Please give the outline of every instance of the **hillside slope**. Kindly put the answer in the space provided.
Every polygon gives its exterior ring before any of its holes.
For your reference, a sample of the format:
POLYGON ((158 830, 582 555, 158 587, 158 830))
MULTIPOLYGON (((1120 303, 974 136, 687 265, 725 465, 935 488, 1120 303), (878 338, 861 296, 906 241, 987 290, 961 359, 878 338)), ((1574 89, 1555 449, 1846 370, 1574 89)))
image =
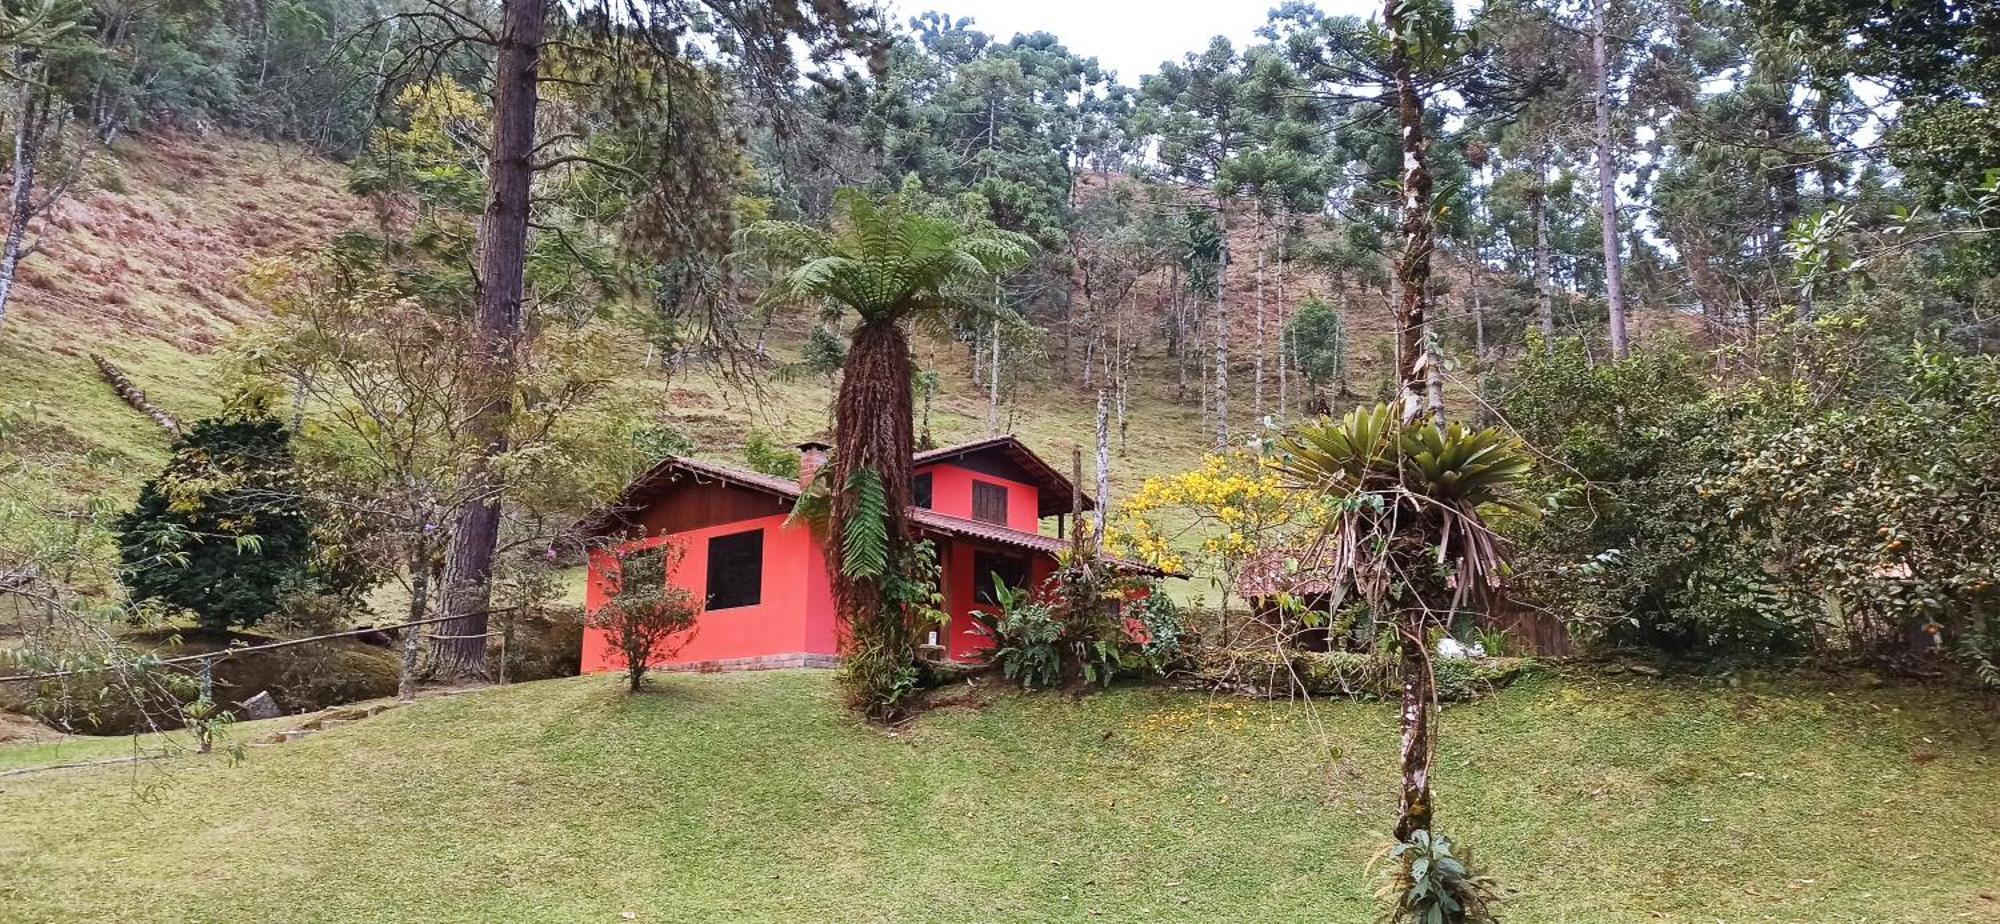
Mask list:
MULTIPOLYGON (((1152 689, 1122 689, 1081 698, 1003 694, 929 714, 891 736, 843 715, 826 672, 668 677, 634 698, 604 675, 502 688, 428 701, 229 762, 221 757, 7 778, 0 827, 0 919, 159 921, 617 921, 628 911, 639 921, 1367 921, 1376 912, 1366 866, 1393 811, 1394 712, 1386 705, 1253 703, 1152 689)), ((1930 692, 1745 686, 1742 690, 1570 677, 1534 681, 1445 714, 1439 798, 1443 828, 1473 846, 1509 891, 1506 919, 1532 922, 1743 921, 1839 924, 1995 920, 2000 848, 1994 743, 1967 730, 1972 704, 1938 702, 1930 692)))

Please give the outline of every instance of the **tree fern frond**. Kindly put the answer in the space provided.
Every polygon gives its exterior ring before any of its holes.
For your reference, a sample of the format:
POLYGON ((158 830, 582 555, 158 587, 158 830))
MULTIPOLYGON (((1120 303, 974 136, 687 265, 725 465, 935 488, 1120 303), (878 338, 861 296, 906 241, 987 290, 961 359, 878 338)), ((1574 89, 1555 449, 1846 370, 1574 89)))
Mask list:
POLYGON ((889 550, 887 493, 878 472, 868 468, 860 468, 853 472, 845 488, 855 500, 853 511, 843 526, 841 538, 842 572, 853 578, 881 577, 887 571, 889 550))

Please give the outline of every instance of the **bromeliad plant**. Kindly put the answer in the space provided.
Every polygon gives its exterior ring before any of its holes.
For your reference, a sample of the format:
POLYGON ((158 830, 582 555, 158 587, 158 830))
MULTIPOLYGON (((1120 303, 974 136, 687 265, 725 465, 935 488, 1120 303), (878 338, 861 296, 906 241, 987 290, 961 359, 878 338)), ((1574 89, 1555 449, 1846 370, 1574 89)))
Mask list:
POLYGON ((1412 921, 1421 924, 1452 924, 1456 922, 1483 922, 1495 920, 1490 907, 1500 898, 1493 880, 1475 870, 1469 850, 1455 855, 1450 839, 1419 830, 1406 839, 1390 846, 1379 856, 1392 864, 1391 871, 1378 893, 1389 906, 1388 918, 1393 921, 1412 921))
POLYGON ((851 703, 872 719, 892 719, 906 690, 897 680, 914 661, 918 628, 891 596, 913 558, 908 522, 913 440, 912 360, 907 328, 914 323, 947 321, 988 310, 997 300, 999 278, 1028 262, 1032 245, 1025 237, 920 205, 914 188, 878 202, 853 189, 839 193, 832 227, 823 229, 790 222, 762 221, 744 230, 745 253, 786 270, 765 291, 766 303, 811 305, 824 313, 852 312, 860 318, 845 356, 835 410, 835 438, 828 506, 830 543, 839 553, 828 562, 836 601, 850 637, 848 657, 882 661, 866 670, 849 669, 851 703))
MULTIPOLYGON (((1327 555, 1338 588, 1357 592, 1374 612, 1389 616, 1397 639, 1402 678, 1400 811, 1395 833, 1399 878, 1424 883, 1432 865, 1431 716, 1435 695, 1430 659, 1432 630, 1449 627, 1452 616, 1499 587, 1505 566, 1502 550, 1485 517, 1502 508, 1528 512, 1515 496, 1531 472, 1531 460, 1515 439, 1496 429, 1470 430, 1456 423, 1401 422, 1388 404, 1354 410, 1339 421, 1304 425, 1280 444, 1283 469, 1296 487, 1322 495, 1336 507, 1329 530, 1327 555)), ((1400 902, 1392 915, 1444 922, 1482 920, 1477 905, 1449 905, 1439 897, 1418 913, 1400 902)))

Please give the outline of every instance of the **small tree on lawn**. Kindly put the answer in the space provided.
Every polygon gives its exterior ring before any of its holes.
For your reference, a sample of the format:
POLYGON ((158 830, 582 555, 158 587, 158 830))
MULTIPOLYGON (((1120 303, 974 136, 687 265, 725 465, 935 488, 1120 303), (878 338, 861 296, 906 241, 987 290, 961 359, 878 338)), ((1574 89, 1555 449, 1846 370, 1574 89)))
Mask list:
POLYGON ((123 580, 135 603, 156 599, 196 614, 205 629, 218 632, 255 624, 275 610, 284 594, 313 584, 313 514, 295 467, 289 432, 260 399, 251 395, 218 417, 196 421, 176 443, 166 469, 143 486, 136 507, 117 521, 123 580))
POLYGON ((609 600, 587 620, 589 627, 607 632, 615 659, 625 670, 631 692, 638 692, 651 662, 672 656, 692 640, 700 606, 692 593, 667 582, 674 563, 680 559, 681 548, 668 544, 619 555, 609 600))

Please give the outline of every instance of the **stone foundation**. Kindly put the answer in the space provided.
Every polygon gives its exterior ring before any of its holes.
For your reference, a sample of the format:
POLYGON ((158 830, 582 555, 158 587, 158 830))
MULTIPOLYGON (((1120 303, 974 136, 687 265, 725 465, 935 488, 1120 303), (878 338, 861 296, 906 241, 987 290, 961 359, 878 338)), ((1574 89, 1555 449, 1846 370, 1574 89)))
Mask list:
POLYGON ((837 655, 810 653, 788 653, 762 656, 709 660, 657 666, 653 670, 667 672, 690 672, 703 673, 807 668, 822 669, 837 667, 841 658, 837 655))

